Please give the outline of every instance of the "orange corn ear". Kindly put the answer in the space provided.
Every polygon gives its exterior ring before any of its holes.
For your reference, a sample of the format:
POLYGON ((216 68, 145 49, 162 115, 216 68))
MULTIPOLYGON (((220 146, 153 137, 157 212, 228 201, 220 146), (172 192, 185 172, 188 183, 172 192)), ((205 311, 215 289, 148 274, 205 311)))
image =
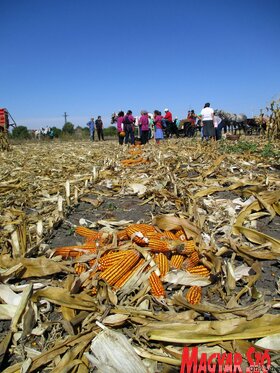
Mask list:
POLYGON ((98 232, 82 226, 77 226, 75 230, 75 233, 83 237, 90 238, 99 239, 101 236, 102 235, 98 232))
POLYGON ((164 235, 167 239, 172 240, 176 240, 177 238, 175 234, 170 231, 164 231, 164 235))
POLYGON ((188 291, 186 295, 186 298, 189 303, 195 305, 201 303, 202 293, 202 288, 199 286, 192 286, 188 291))
POLYGON ((155 272, 152 272, 149 278, 149 282, 151 289, 152 296, 153 295, 157 297, 160 296, 165 296, 165 291, 162 282, 155 272))
POLYGON ((186 241, 187 238, 186 237, 185 232, 181 229, 179 230, 175 233, 176 238, 182 241, 186 241))
POLYGON ((118 289, 124 286, 127 281, 131 278, 136 271, 145 261, 144 259, 140 259, 138 263, 137 263, 135 267, 130 270, 121 278, 115 283, 114 288, 117 289, 118 289))
POLYGON ((91 246, 89 246, 91 247, 75 245, 77 246, 60 247, 55 249, 54 255, 56 256, 59 255, 66 258, 70 257, 74 257, 81 256, 81 255, 94 253, 97 250, 91 246))
POLYGON ((210 275, 210 271, 203 265, 197 265, 199 266, 195 266, 191 268, 188 268, 187 270, 189 273, 199 275, 203 277, 208 277, 210 275))
POLYGON ((97 289, 98 288, 94 287, 91 289, 91 293, 93 296, 97 294, 97 289))
POLYGON ((171 250, 170 246, 169 246, 167 241, 160 240, 151 238, 149 241, 148 247, 149 247, 152 252, 167 252, 171 251, 171 250))
POLYGON ((154 260, 158 267, 161 274, 161 277, 164 277, 169 270, 169 262, 167 258, 163 253, 159 253, 154 256, 154 260))
POLYGON ((131 224, 130 226, 126 228, 126 232, 129 237, 130 237, 137 232, 141 232, 145 237, 147 232, 155 232, 155 228, 153 226, 146 224, 131 224))
POLYGON ((199 256, 197 251, 195 251, 191 253, 189 257, 188 257, 184 263, 184 268, 187 269, 197 266, 200 260, 199 256))
POLYGON ((126 256, 129 252, 127 251, 117 251, 115 252, 111 252, 105 255, 99 259, 99 270, 103 271, 110 267, 111 266, 117 263, 126 256))
POLYGON ((127 253, 124 258, 117 263, 113 265, 108 268, 103 272, 100 274, 99 278, 105 281, 110 285, 112 286, 121 278, 131 269, 135 266, 138 261, 140 257, 140 255, 138 251, 134 250, 128 250, 127 253))
POLYGON ((76 273, 76 274, 80 275, 82 273, 86 272, 87 268, 86 264, 84 263, 77 263, 74 265, 74 269, 76 273))
POLYGON ((170 262, 170 267, 178 269, 181 269, 183 263, 185 258, 183 255, 177 254, 176 255, 172 255, 170 262))
POLYGON ((184 246, 184 247, 182 251, 181 250, 180 254, 189 255, 193 252, 194 252, 196 248, 195 249, 195 245, 194 240, 188 240, 183 242, 184 246))
POLYGON ((152 238, 154 239, 163 240, 165 239, 166 241, 166 235, 165 237, 164 233, 159 233, 161 232, 152 231, 154 232, 146 232, 145 235, 148 239, 152 238))
POLYGON ((120 230, 122 231, 118 231, 117 234, 117 240, 120 241, 124 241, 129 239, 128 234, 127 236, 126 230, 120 230))

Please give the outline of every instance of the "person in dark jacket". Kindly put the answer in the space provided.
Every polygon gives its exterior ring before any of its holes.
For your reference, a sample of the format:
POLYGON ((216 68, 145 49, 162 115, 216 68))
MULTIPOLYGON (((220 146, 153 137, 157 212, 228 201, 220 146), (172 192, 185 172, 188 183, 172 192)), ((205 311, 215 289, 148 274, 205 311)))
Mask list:
POLYGON ((98 116, 97 120, 95 122, 95 128, 96 128, 99 141, 100 141, 102 137, 103 142, 104 140, 103 127, 103 123, 101 119, 101 116, 98 116))
POLYGON ((130 139, 131 146, 135 144, 134 129, 135 118, 133 117, 132 112, 131 110, 128 110, 123 120, 125 135, 125 144, 128 144, 130 139))

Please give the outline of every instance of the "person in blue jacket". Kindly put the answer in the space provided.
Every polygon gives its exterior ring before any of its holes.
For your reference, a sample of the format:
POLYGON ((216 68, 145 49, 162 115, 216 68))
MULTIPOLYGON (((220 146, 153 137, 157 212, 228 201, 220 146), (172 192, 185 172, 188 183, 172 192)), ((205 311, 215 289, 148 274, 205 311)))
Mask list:
POLYGON ((94 141, 95 124, 93 116, 90 121, 87 124, 88 128, 89 126, 90 133, 90 137, 91 141, 94 141))

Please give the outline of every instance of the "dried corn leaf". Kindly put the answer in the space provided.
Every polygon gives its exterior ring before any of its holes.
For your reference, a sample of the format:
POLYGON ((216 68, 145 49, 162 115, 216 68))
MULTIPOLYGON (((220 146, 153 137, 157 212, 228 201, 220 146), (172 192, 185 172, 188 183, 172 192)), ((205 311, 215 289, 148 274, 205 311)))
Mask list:
POLYGON ((170 324, 161 322, 157 324, 153 323, 144 327, 140 327, 139 332, 142 335, 151 340, 162 341, 172 343, 179 343, 183 344, 192 343, 215 342, 230 340, 243 339, 247 340, 249 339, 258 338, 279 333, 280 331, 280 315, 265 315, 260 318, 254 320, 248 321, 244 318, 238 318, 220 321, 197 321, 186 323, 170 324))

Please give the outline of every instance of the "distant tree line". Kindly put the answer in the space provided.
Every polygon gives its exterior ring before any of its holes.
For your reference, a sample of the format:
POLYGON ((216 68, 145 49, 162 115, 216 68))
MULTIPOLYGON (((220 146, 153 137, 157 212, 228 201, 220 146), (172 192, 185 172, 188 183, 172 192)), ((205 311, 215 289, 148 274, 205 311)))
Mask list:
MULTIPOLYGON (((65 139, 65 140, 73 138, 74 139, 85 139, 89 138, 89 127, 83 127, 79 126, 75 127, 73 123, 68 122, 64 124, 62 129, 55 127, 51 127, 52 137, 56 138, 65 139)), ((25 126, 18 126, 14 128, 10 134, 10 138, 14 139, 23 140, 34 139, 34 131, 30 130, 25 126)), ((105 137, 114 137, 118 134, 115 126, 111 126, 107 128, 104 128, 103 132, 105 137)))

